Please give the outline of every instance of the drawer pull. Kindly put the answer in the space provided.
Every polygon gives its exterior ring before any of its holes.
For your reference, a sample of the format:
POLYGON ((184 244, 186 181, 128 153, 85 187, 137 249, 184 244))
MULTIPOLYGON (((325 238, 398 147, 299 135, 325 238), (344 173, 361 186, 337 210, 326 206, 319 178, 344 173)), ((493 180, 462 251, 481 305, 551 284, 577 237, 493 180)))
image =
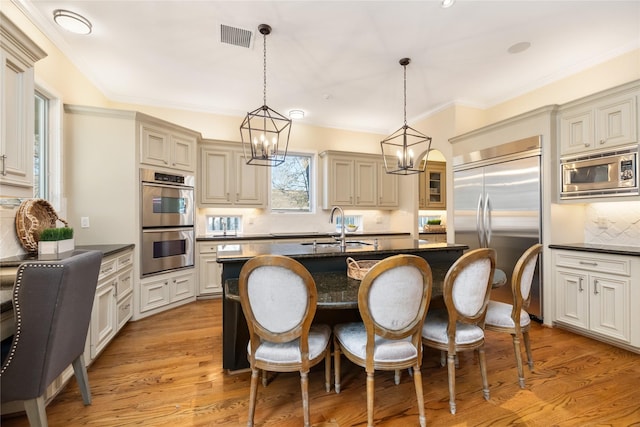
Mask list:
POLYGON ((583 265, 596 266, 598 265, 597 262, 591 262, 583 261, 579 261, 579 264, 583 265))

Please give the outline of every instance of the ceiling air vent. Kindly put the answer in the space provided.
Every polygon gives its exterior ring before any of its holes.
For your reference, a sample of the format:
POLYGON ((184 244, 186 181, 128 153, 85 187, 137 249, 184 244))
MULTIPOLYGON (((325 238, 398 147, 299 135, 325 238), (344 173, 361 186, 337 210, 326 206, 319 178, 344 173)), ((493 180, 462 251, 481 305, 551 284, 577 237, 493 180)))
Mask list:
POLYGON ((252 31, 247 30, 239 28, 228 26, 221 23, 220 30, 220 38, 221 42, 241 47, 250 48, 251 44, 252 35, 252 31))

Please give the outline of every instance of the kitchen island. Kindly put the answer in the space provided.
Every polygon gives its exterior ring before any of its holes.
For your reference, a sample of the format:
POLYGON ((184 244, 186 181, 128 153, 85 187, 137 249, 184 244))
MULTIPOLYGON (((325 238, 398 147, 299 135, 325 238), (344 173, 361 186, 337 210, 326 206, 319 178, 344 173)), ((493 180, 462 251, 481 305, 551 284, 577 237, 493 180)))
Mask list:
MULTIPOLYGON (((441 283, 448 269, 462 254, 464 250, 469 249, 467 245, 440 243, 432 244, 409 238, 372 240, 360 239, 348 241, 344 250, 336 243, 315 243, 311 242, 295 243, 224 244, 217 247, 217 262, 222 265, 222 282, 237 279, 241 269, 246 261, 258 255, 269 254, 285 255, 295 259, 304 265, 312 274, 332 272, 345 276, 345 286, 349 283, 346 279, 347 275, 347 266, 346 259, 350 257, 359 260, 377 260, 399 254, 413 254, 423 258, 431 265, 434 282, 441 283)), ((249 367, 246 354, 248 339, 248 330, 241 307, 234 295, 223 294, 223 368, 231 372, 249 367)), ((318 321, 330 324, 359 318, 357 308, 349 308, 347 303, 344 309, 323 308, 319 306, 315 317, 318 321)))

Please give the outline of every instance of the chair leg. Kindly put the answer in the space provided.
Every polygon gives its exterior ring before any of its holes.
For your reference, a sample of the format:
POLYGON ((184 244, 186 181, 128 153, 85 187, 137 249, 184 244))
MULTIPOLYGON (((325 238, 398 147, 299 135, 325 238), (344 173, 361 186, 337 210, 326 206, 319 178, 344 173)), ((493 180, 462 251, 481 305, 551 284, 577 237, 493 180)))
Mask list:
POLYGON ((88 379, 88 377, 84 360, 83 354, 80 354, 72 363, 76 380, 79 386, 80 391, 82 396, 84 405, 90 405, 92 402, 91 394, 88 379))
POLYGON ((449 397, 450 411, 453 415, 456 413, 455 392, 455 354, 449 353, 447 359, 448 373, 449 393, 449 397))
POLYGON ((426 419, 424 405, 423 387, 422 382, 420 367, 416 365, 413 370, 413 375, 416 393, 417 402, 419 413, 419 422, 421 427, 426 427, 426 419))
POLYGON ((26 400, 24 402, 25 409, 29 423, 31 427, 47 427, 48 425, 46 413, 45 408, 44 396, 40 396, 34 399, 26 400))
POLYGON ((396 385, 400 384, 401 375, 401 371, 398 369, 396 369, 394 373, 394 381, 395 385, 396 385))
POLYGON ((309 407, 308 384, 308 372, 300 371, 301 382, 301 386, 303 409, 304 427, 310 427, 310 412, 309 407))
POLYGON ((325 358, 325 384, 326 392, 330 392, 331 384, 331 353, 329 347, 326 351, 325 358))
POLYGON ((366 388, 367 392, 367 403, 368 423, 368 427, 372 427, 374 426, 373 422, 374 418, 373 413, 374 415, 374 372, 367 372, 366 388))
POLYGON ((338 341, 334 335, 334 375, 335 379, 334 382, 334 387, 337 394, 341 392, 341 386, 340 384, 341 380, 340 375, 341 377, 340 366, 340 345, 338 341))
POLYGON ((483 393, 485 400, 490 400, 490 393, 488 384, 486 364, 486 360, 484 346, 481 346, 478 350, 481 372, 483 388, 483 393))
POLYGON ((519 338, 517 333, 513 333, 512 336, 515 356, 519 381, 520 388, 525 388, 525 382, 523 370, 522 359, 520 344, 519 338))
POLYGON ((529 331, 527 330, 528 331, 523 331, 523 338, 525 346, 527 356, 527 360, 529 368, 531 372, 534 372, 534 365, 532 355, 530 342, 529 335, 529 331))
POLYGON ((446 352, 443 350, 441 350, 440 353, 440 363, 441 367, 444 367, 446 364, 446 358, 447 360, 446 352))
POLYGON ((255 408, 257 393, 257 387, 259 372, 259 370, 255 368, 252 368, 251 381, 250 387, 249 408, 249 412, 247 424, 248 427, 252 427, 254 423, 254 418, 255 408))
POLYGON ((267 371, 263 369, 262 371, 261 369, 261 378, 262 386, 265 387, 268 385, 268 378, 267 371))

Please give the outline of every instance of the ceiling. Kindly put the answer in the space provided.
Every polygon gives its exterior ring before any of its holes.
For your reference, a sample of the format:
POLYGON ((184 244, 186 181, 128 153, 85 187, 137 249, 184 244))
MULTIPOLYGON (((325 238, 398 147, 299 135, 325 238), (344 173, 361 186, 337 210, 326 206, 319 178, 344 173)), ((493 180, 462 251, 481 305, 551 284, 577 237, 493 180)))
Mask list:
POLYGON ((302 109, 307 114, 301 123, 386 134, 394 131, 403 124, 403 70, 398 59, 411 57, 407 70, 407 118, 409 123, 455 103, 486 108, 640 47, 640 1, 504 1, 458 0, 452 8, 441 8, 439 0, 405 1, 292 1, 50 0, 13 0, 107 97, 114 101, 224 114, 241 117, 263 104, 263 36, 256 30, 263 22, 274 28, 267 38, 267 105, 285 115, 292 109, 302 109), (68 33, 53 23, 53 9, 67 9, 84 15, 93 24, 92 34, 85 36, 68 33), (250 48, 220 42, 221 24, 254 32, 250 48), (510 46, 527 41, 531 47, 519 53, 508 53, 510 46))

